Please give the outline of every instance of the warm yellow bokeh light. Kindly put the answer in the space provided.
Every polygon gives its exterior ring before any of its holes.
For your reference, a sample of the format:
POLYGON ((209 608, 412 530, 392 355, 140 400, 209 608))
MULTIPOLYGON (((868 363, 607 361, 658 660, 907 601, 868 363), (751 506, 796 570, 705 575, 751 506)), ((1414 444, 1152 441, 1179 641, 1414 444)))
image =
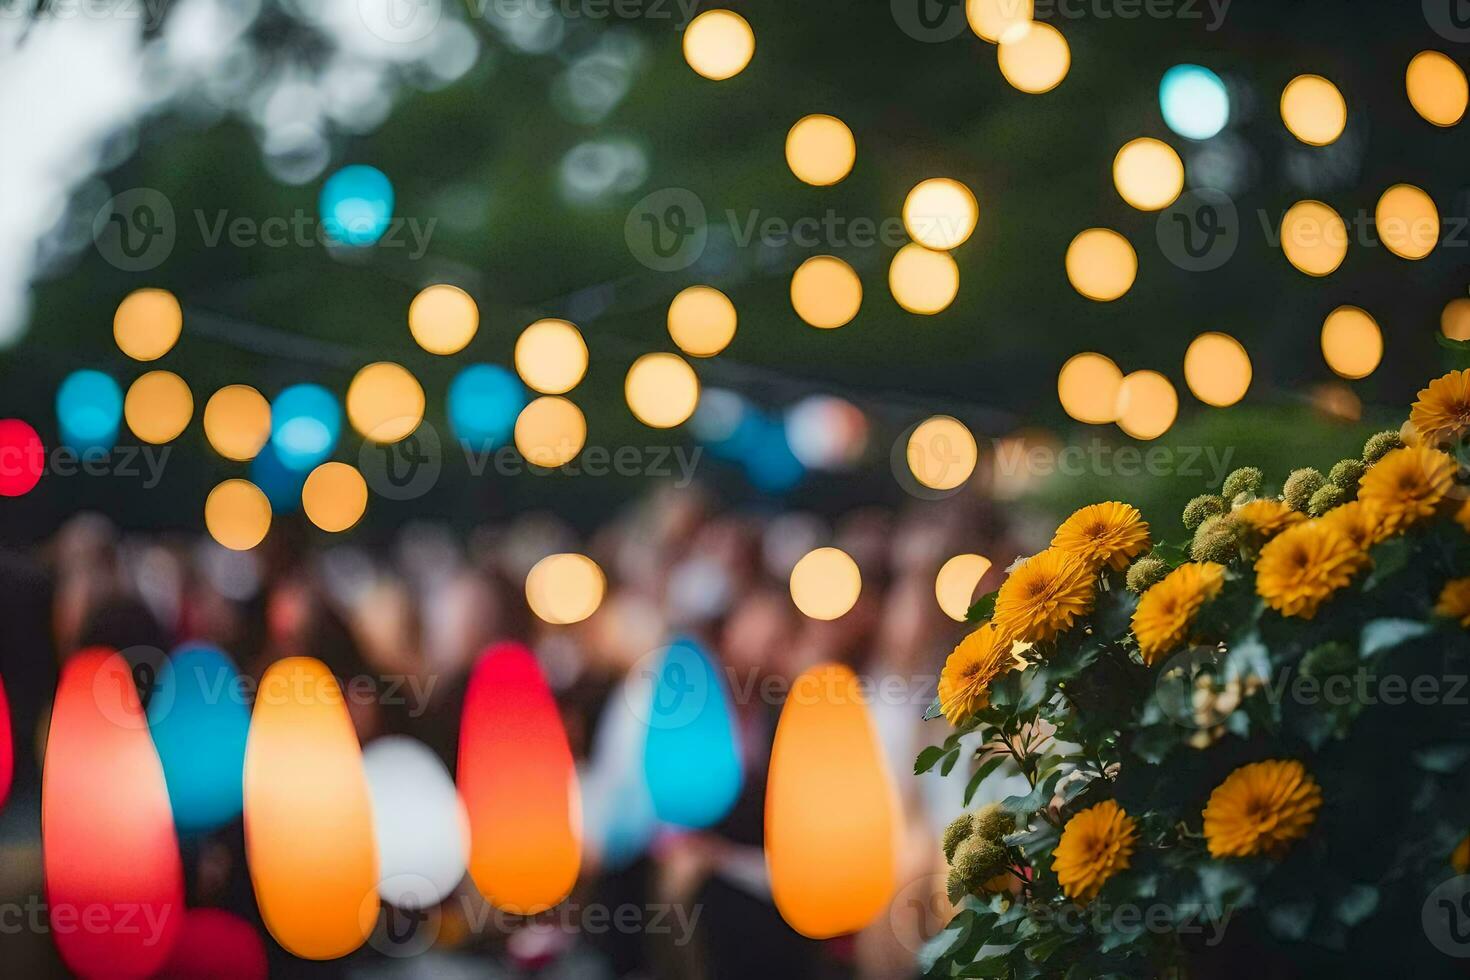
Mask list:
POLYGON ((555 468, 568 462, 580 452, 586 440, 586 420, 580 409, 568 399, 557 396, 542 396, 527 404, 517 417, 514 429, 514 442, 521 455, 530 463, 547 468, 555 468))
POLYGON ((1380 239, 1395 255, 1412 260, 1422 259, 1431 252, 1439 240, 1440 224, 1437 208, 1433 200, 1420 188, 1407 184, 1397 184, 1385 191, 1375 206, 1375 226, 1380 239))
POLYGON ((967 20, 972 31, 981 38, 992 43, 997 43, 1008 34, 1025 29, 1030 23, 1034 14, 1033 0, 967 0, 966 7, 967 20))
POLYGON ((588 348, 579 330, 570 322, 559 319, 542 319, 531 324, 520 335, 514 348, 514 362, 517 373, 530 388, 545 394, 562 394, 574 388, 584 377, 588 364, 588 348))
POLYGON ((998 45, 998 60, 1001 73, 1014 88, 1030 94, 1040 94, 1052 90, 1064 80, 1070 65, 1070 51, 1066 40, 1056 28, 1045 22, 1034 21, 1007 30, 998 45))
POLYGON ((965 184, 950 178, 931 178, 920 182, 907 195, 902 210, 902 216, 906 231, 915 242, 934 250, 950 250, 962 244, 972 235, 978 221, 978 203, 973 193, 965 184))
POLYGON ((928 249, 916 243, 911 243, 898 250, 891 263, 888 278, 890 290, 896 301, 907 311, 920 314, 934 314, 946 309, 953 301, 959 289, 959 269, 957 263, 947 252, 928 249))
POLYGON ((1112 359, 1098 353, 1084 352, 1073 356, 1067 360, 1059 371, 1057 384, 1059 401, 1068 415, 1078 421, 1091 424, 1107 424, 1117 420, 1118 391, 1124 375, 1112 359))
POLYGON ((668 331, 675 344, 688 355, 698 357, 711 357, 723 351, 733 339, 737 326, 737 312, 733 304, 723 292, 710 286, 696 285, 682 290, 671 302, 667 316, 668 331))
POLYGON ((376 362, 361 368, 349 385, 345 400, 347 415, 354 429, 364 437, 378 443, 393 443, 403 439, 416 430, 422 421, 425 407, 425 396, 422 387, 414 376, 402 366, 391 362, 376 362))
POLYGON ((1440 319, 1441 331, 1445 337, 1456 340, 1470 340, 1470 298, 1461 297, 1452 300, 1443 308, 1440 319))
POLYGON ((1470 89, 1465 72, 1452 59, 1438 51, 1427 50, 1419 53, 1410 61, 1406 73, 1406 88, 1409 99, 1416 112, 1434 125, 1448 127, 1457 124, 1464 115, 1470 98, 1470 89))
POLYGON ((1252 366, 1247 351, 1235 338, 1221 332, 1207 332, 1200 335, 1190 344, 1183 361, 1186 381, 1191 391, 1200 401, 1215 407, 1227 407, 1240 401, 1248 391, 1252 378, 1252 366))
POLYGON ((176 344, 182 329, 182 310, 175 296, 167 290, 156 288, 145 288, 132 291, 118 306, 114 316, 114 338, 120 350, 128 356, 139 361, 152 361, 164 355, 176 344))
POLYGON ((688 24, 683 37, 683 52, 686 61, 695 72, 711 80, 724 80, 740 73, 749 63, 754 53, 755 41, 753 30, 744 17, 730 10, 716 9, 699 14, 688 24))
POLYGON ((932 416, 916 426, 910 435, 906 447, 906 461, 912 475, 922 486, 935 490, 945 491, 954 489, 969 479, 978 462, 978 448, 973 434, 961 421, 949 416, 932 416))
POLYGON ((155 444, 167 443, 178 437, 185 429, 192 416, 193 400, 189 387, 181 377, 171 372, 156 370, 140 376, 130 386, 125 398, 124 413, 129 429, 142 441, 155 444))
POLYGON ((1341 93, 1333 83, 1318 75, 1307 74, 1298 76, 1290 81, 1283 91, 1280 102, 1281 116, 1288 130, 1299 140, 1313 146, 1327 145, 1337 140, 1345 128, 1347 113, 1345 101, 1341 93))
POLYGON ((365 480, 356 468, 341 462, 325 462, 311 471, 302 487, 302 507, 308 519, 319 528, 328 532, 342 532, 354 526, 364 514, 368 498, 368 490, 365 480))
POLYGON ((1177 414, 1178 404, 1177 394, 1171 382, 1159 372, 1143 370, 1133 372, 1125 376, 1118 390, 1117 414, 1119 427, 1131 437, 1141 440, 1151 440, 1164 434, 1172 425, 1177 414))
POLYGON ((802 320, 812 326, 823 329, 834 329, 849 323, 856 315, 861 305, 862 295, 861 281, 851 266, 841 259, 828 255, 819 255, 808 259, 799 266, 792 277, 790 290, 793 309, 802 320))
POLYGON ((1113 164, 1113 180, 1118 192, 1128 204, 1143 211, 1156 211, 1167 207, 1177 199, 1184 187, 1184 169, 1182 161, 1174 149, 1160 140, 1144 137, 1132 140, 1119 150, 1113 164))
POLYGON ((813 114, 800 119, 788 132, 785 147, 786 160, 794 175, 803 182, 817 186, 827 186, 837 183, 847 176, 853 167, 856 150, 854 137, 848 126, 838 118, 823 114, 813 114))
POLYGON ((861 575, 856 563, 845 551, 832 547, 824 547, 813 550, 802 557, 793 568, 790 577, 790 593, 798 609, 806 616, 820 620, 834 620, 846 614, 857 601, 861 590, 861 575))
POLYGON ((601 605, 606 589, 605 575, 595 561, 584 555, 573 552, 549 555, 537 562, 526 577, 525 592, 530 610, 543 621, 553 625, 569 625, 583 621, 593 614, 601 605))
POLYGON ((976 554, 961 554, 948 559, 937 573, 935 587, 936 598, 942 611, 952 619, 963 623, 974 600, 974 594, 980 581, 993 565, 989 558, 976 554))
POLYGON ((672 353, 656 352, 640 356, 630 368, 625 379, 625 397, 630 409, 638 420, 653 428, 671 428, 681 424, 692 415, 698 404, 700 388, 696 374, 684 359, 672 353))
POLYGON ((265 494, 251 482, 243 479, 228 479, 212 489, 205 503, 205 522, 208 532, 215 541, 226 548, 240 551, 252 549, 265 538, 271 523, 271 507, 265 494))
POLYGON ((474 300, 463 290, 450 284, 435 284, 427 287, 418 293, 411 302, 408 313, 409 328, 416 342, 428 352, 443 355, 453 354, 463 349, 476 334, 479 324, 479 310, 474 300))
POLYGON ((234 384, 220 389, 213 394, 206 404, 203 415, 203 425, 206 436, 213 449, 225 458, 237 461, 248 461, 256 456, 269 438, 271 429, 271 414, 269 401, 255 389, 246 385, 234 384))
POLYGON ((1382 331, 1372 316, 1360 307, 1345 305, 1334 309, 1325 319, 1321 334, 1321 346, 1326 363, 1336 374, 1349 379, 1360 379, 1368 376, 1379 366, 1383 351, 1382 331))
POLYGON ((1288 261, 1301 272, 1316 277, 1326 276, 1336 270, 1345 258, 1348 244, 1347 225, 1333 208, 1319 201, 1307 200, 1294 204, 1283 216, 1280 229, 1280 243, 1288 261))
POLYGON ((1065 257, 1065 270, 1070 283, 1083 297, 1102 302, 1113 301, 1125 294, 1132 286, 1137 274, 1137 256, 1131 244, 1118 232, 1104 228, 1090 228, 1078 234, 1069 245, 1065 257))

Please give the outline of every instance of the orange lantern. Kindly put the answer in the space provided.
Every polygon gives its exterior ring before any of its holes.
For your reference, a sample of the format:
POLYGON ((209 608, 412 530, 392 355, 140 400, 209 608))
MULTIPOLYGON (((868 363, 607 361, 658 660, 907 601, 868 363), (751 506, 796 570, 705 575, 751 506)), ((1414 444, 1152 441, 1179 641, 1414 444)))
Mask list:
POLYGON ((109 649, 93 648, 78 653, 64 666, 54 703, 45 752, 42 791, 42 832, 46 893, 51 929, 63 961, 77 977, 125 980, 153 975, 169 955, 185 913, 181 863, 164 775, 127 661, 109 649))
POLYGON ((280 945, 299 957, 316 960, 339 958, 357 949, 372 931, 378 914, 378 872, 370 799, 358 740, 335 677, 319 659, 295 656, 275 663, 262 678, 256 697, 246 749, 243 788, 246 853, 257 902, 267 929, 280 945))
POLYGON ((516 643, 502 643, 488 649, 475 667, 466 695, 459 742, 458 783, 471 825, 470 875, 485 898, 498 908, 514 914, 533 915, 561 902, 575 884, 581 861, 581 805, 575 768, 557 707, 531 651, 516 643))
POLYGON ((765 850, 774 903, 787 923, 807 937, 823 939, 864 929, 887 907, 895 889, 898 809, 895 791, 856 676, 841 664, 822 664, 809 669, 794 682, 780 717, 771 754, 766 798, 765 850))

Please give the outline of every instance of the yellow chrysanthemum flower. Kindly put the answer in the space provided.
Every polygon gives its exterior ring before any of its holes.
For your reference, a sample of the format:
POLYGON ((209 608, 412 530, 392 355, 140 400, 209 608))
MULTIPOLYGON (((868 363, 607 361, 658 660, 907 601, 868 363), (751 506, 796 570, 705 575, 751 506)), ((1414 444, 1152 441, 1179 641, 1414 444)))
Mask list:
POLYGON ((1306 519, 1304 515, 1294 510, 1283 501, 1272 499, 1259 499, 1242 505, 1231 512, 1237 519, 1247 525, 1257 542, 1269 539, 1291 526, 1301 523, 1306 519))
POLYGON ((1205 837, 1212 857, 1244 857, 1263 854, 1278 858, 1293 841, 1303 838, 1314 822, 1322 801, 1321 789, 1297 760, 1269 760, 1241 766, 1213 791, 1203 812, 1205 837))
POLYGON ((947 719, 956 725, 972 714, 988 705, 990 684, 1001 674, 1015 664, 1009 639, 1001 635, 991 623, 986 623, 965 637, 947 658, 938 683, 939 702, 947 719))
POLYGON ((1130 859, 1136 844, 1135 822, 1115 801, 1107 800, 1077 813, 1066 824, 1053 854, 1053 869, 1066 897, 1085 904, 1091 901, 1110 878, 1130 866, 1130 859))
POLYGON ((1060 631, 1070 628, 1076 619, 1090 612, 1095 602, 1094 572, 1081 558, 1055 548, 1049 548, 1028 559, 1011 573, 998 592, 995 608, 994 622, 1001 633, 1026 642, 1037 642, 1052 638, 1060 631))
POLYGON ((1181 565, 1150 589, 1140 598, 1132 619, 1132 627, 1145 662, 1151 665, 1185 641, 1199 611, 1204 604, 1217 596, 1223 587, 1225 566, 1212 562, 1194 562, 1181 565))
POLYGON ((1132 559, 1147 550, 1151 544, 1149 527, 1135 507, 1121 502, 1111 501, 1083 507, 1071 515, 1058 529, 1051 543, 1053 547, 1080 557, 1095 571, 1106 566, 1117 572, 1123 570, 1132 559))
POLYGON ((1443 452, 1422 446, 1408 446, 1387 453, 1366 472, 1359 485, 1359 500, 1375 508, 1389 534, 1395 533, 1433 516, 1452 487, 1457 467, 1453 459, 1443 452))
POLYGON ((1419 391, 1417 400, 1412 407, 1408 423, 1428 445, 1437 445, 1455 440, 1470 429, 1470 368, 1449 373, 1431 382, 1428 387, 1419 391))
POLYGON ((1470 576, 1448 580, 1441 591, 1434 609, 1436 615, 1455 620, 1463 627, 1470 628, 1470 576))
POLYGON ((1289 528, 1264 546, 1255 566, 1257 574, 1257 591, 1269 605, 1283 615, 1308 619, 1313 618, 1321 605, 1337 590, 1347 585, 1362 565, 1363 554, 1344 533, 1322 520, 1314 520, 1289 528))
POLYGON ((1371 504, 1359 500, 1349 502, 1332 509, 1320 519, 1341 532, 1361 551, 1366 553, 1372 546, 1385 539, 1389 533, 1384 522, 1371 504))

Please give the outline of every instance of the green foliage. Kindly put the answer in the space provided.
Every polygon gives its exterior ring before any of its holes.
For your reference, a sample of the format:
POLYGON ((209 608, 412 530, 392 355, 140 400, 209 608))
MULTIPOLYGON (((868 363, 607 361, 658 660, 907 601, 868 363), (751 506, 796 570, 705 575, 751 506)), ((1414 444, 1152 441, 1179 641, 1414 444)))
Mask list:
POLYGON ((1326 478, 1315 468, 1308 467, 1295 470, 1288 476, 1283 488, 1283 496, 1287 504, 1294 510, 1304 513, 1308 512, 1312 496, 1326 484, 1326 478))
POLYGON ((1364 463, 1370 466, 1389 452, 1403 446, 1403 442, 1397 431, 1387 430, 1375 434, 1366 441, 1363 447, 1362 458, 1364 463))

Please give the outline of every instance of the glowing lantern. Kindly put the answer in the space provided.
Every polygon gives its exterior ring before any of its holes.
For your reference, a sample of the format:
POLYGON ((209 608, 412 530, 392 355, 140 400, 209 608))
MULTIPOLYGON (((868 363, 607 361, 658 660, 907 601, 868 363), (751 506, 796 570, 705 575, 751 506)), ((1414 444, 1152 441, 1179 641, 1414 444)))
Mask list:
POLYGON ((9 707, 3 682, 0 678, 0 809, 3 809, 12 785, 14 768, 14 748, 9 707))
POLYGON ((336 679, 320 660, 294 656, 274 663, 260 681, 248 738, 243 785, 246 853, 256 898, 265 926, 279 944, 298 957, 315 960, 335 959, 356 950, 372 931, 377 917, 377 860, 370 798, 357 737, 336 679))
POLYGON ((182 870, 164 775, 127 662, 109 649, 93 648, 77 653, 63 668, 52 712, 43 768, 42 833, 47 899, 55 942, 69 970, 82 978, 141 978, 153 974, 166 959, 183 917, 184 901, 182 870), (96 922, 97 909, 154 927, 125 929, 122 921, 96 922))
POLYGON ((224 653, 207 645, 190 645, 175 650, 160 668, 148 706, 149 724, 168 785, 175 823, 181 833, 206 832, 222 826, 238 817, 242 809, 242 775, 250 716, 235 666, 224 653))
POLYGON ((216 908, 196 908, 187 910, 176 942, 163 969, 153 980, 266 980, 268 973, 266 953, 260 936, 250 924, 232 913, 216 908))
POLYGON ((886 908, 894 891, 899 818, 896 797, 876 734, 855 675, 845 666, 824 663, 805 672, 794 682, 778 724, 771 755, 765 810, 765 849, 773 899, 785 921, 805 936, 822 939, 861 930, 886 908))
POLYGON ((533 915, 561 902, 574 886, 581 863, 581 809, 574 764, 558 710, 532 653, 520 644, 504 643, 489 648, 474 668, 466 695, 460 734, 457 782, 469 816, 471 831, 469 873, 485 898, 498 908, 514 914, 533 915))
POLYGON ((687 828, 706 828, 722 820, 734 805, 741 788, 743 776, 731 704, 724 680, 701 648, 692 641, 681 637, 670 644, 660 657, 648 708, 648 731, 643 753, 645 779, 659 820, 687 828))
POLYGON ((469 849, 469 826, 462 802, 443 762, 424 744, 404 736, 385 736, 369 744, 363 754, 363 765, 371 794, 380 873, 379 893, 384 902, 405 909, 422 909, 437 905, 463 880, 469 849))

